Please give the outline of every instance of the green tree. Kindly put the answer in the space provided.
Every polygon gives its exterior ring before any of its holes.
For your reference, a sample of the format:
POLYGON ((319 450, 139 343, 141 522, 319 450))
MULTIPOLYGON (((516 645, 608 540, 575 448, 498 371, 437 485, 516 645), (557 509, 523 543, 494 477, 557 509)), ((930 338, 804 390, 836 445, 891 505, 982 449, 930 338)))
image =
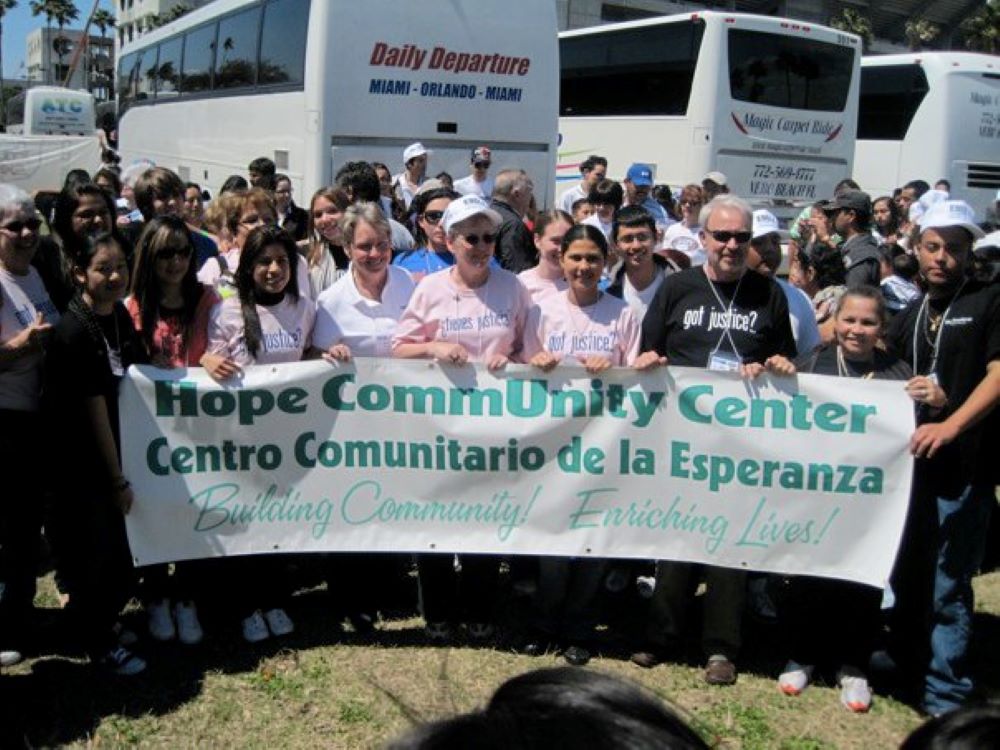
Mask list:
POLYGON ((962 35, 965 47, 970 50, 993 54, 1000 53, 1000 0, 987 0, 977 12, 962 22, 959 28, 962 35))
MULTIPOLYGON (((46 30, 50 32, 56 9, 61 0, 31 0, 30 7, 33 16, 45 15, 46 19, 46 30)), ((46 66, 44 72, 44 83, 48 84, 50 81, 49 66, 46 66)), ((46 38, 50 35, 47 33, 46 38)))
POLYGON ((839 15, 830 19, 830 27, 856 35, 861 38, 864 51, 869 48, 874 38, 873 29, 870 19, 860 11, 845 7, 839 15))
POLYGON ((4 95, 2 55, 3 19, 7 12, 17 6, 17 0, 0 0, 0 130, 5 129, 6 118, 5 113, 6 96, 4 95))
MULTIPOLYGON (((90 19, 90 23, 98 28, 102 40, 106 39, 107 31, 116 27, 116 19, 113 13, 103 8, 100 8, 94 12, 90 19)), ((101 86, 105 87, 109 100, 113 95, 114 87, 114 77, 113 72, 109 69, 100 73, 99 82, 101 86)))
POLYGON ((148 29, 154 29, 176 20, 192 10, 192 6, 181 3, 173 6, 165 12, 156 14, 151 14, 146 17, 146 25, 148 29))
POLYGON ((941 30, 939 26, 922 18, 916 18, 906 22, 904 28, 905 37, 912 51, 918 51, 933 42, 938 36, 941 30))
MULTIPOLYGON (((59 30, 60 38, 64 38, 62 35, 65 27, 79 17, 79 12, 72 0, 58 0, 55 11, 53 16, 59 30)), ((68 43, 56 48, 59 60, 59 68, 65 76, 65 70, 63 64, 63 57, 70 47, 68 43)), ((63 81, 61 85, 65 85, 69 81, 63 81)))

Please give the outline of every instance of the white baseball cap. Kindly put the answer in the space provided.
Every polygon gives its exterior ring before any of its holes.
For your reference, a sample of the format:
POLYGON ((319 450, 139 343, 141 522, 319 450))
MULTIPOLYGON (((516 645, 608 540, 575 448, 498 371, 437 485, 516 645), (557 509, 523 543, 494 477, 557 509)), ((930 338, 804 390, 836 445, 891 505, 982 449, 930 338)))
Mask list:
POLYGON ((919 200, 919 203, 923 206, 925 210, 942 201, 949 199, 949 195, 946 191, 930 189, 924 193, 919 200))
POLYGON ((921 233, 929 229, 953 227, 960 227, 970 232, 976 240, 985 236, 985 232, 976 224, 974 210, 963 200, 946 200, 935 203, 923 214, 919 223, 921 233))
POLYGON ((405 148, 403 154, 404 164, 408 162, 412 159, 424 155, 428 155, 432 153, 431 151, 425 148, 423 144, 419 142, 411 144, 405 148))
POLYGON ((777 218, 770 212, 764 209, 760 209, 753 212, 752 233, 752 239, 758 239, 766 235, 780 232, 780 227, 777 218))
POLYGON ((727 178, 724 173, 717 171, 710 171, 704 175, 702 181, 710 181, 720 186, 727 186, 727 178))
POLYGON ((488 217, 497 229, 502 222, 502 217, 497 211, 493 210, 483 198, 474 194, 469 194, 454 200, 449 204, 442 218, 442 222, 445 232, 450 232, 453 226, 477 215, 484 215, 488 217))

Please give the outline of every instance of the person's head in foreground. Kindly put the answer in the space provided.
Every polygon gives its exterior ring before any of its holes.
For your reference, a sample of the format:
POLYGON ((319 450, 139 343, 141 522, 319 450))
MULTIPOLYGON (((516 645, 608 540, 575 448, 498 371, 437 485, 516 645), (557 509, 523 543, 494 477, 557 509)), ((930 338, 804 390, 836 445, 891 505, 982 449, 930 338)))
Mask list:
POLYGON ((571 667, 538 670, 514 677, 499 687, 484 709, 422 726, 389 745, 390 750, 442 750, 474 747, 483 750, 554 750, 584 748, 591 750, 627 748, 631 750, 657 749, 700 750, 709 747, 690 727, 659 700, 636 685, 599 672, 571 667))

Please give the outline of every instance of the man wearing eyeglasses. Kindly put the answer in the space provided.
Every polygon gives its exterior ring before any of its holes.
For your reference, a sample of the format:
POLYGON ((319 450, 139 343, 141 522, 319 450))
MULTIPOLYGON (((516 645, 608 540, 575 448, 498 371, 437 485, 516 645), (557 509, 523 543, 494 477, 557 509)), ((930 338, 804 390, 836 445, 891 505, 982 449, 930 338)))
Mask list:
POLYGON ((492 195, 494 187, 494 180, 488 176, 488 171, 491 166, 491 151, 486 145, 473 148, 470 161, 471 165, 471 175, 454 182, 454 190, 462 195, 477 195, 488 201, 492 195))
POLYGON ((847 190, 838 195, 823 208, 830 220, 836 234, 846 239, 840 247, 847 269, 846 286, 870 285, 878 288, 881 280, 880 267, 880 256, 877 242, 871 234, 872 204, 868 194, 858 190, 847 190))
MULTIPOLYGON (((735 372, 754 378, 766 369, 779 374, 793 374, 796 351, 785 294, 773 280, 749 270, 747 261, 752 232, 752 213, 749 205, 738 197, 728 194, 715 197, 706 207, 700 237, 708 258, 703 266, 686 269, 664 279, 644 318, 641 351, 655 350, 669 364, 735 372)), ((737 680, 735 661, 741 645, 741 627, 746 588, 746 572, 704 565, 703 575, 707 584, 701 640, 706 659, 705 680, 712 685, 730 685, 737 680)), ((691 578, 699 573, 699 565, 661 560, 658 564, 645 646, 631 656, 633 663, 649 668, 678 655, 686 615, 693 605, 691 578)))

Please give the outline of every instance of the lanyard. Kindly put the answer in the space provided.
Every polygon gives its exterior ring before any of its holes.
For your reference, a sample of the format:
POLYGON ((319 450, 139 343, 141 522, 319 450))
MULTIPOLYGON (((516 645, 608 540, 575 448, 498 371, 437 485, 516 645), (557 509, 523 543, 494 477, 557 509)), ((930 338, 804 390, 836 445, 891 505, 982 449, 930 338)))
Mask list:
MULTIPOLYGON (((932 347, 931 354, 931 363, 927 374, 936 374, 936 369, 941 341, 946 322, 953 304, 959 297, 965 285, 967 280, 963 280, 941 317, 932 347)), ((914 374, 918 373, 917 358, 917 340, 926 325, 929 314, 928 305, 930 295, 925 295, 917 314, 914 326, 912 348, 912 367, 914 374)))
MULTIPOLYGON (((837 357, 838 375, 842 377, 855 377, 848 367, 846 361, 842 348, 838 344, 837 349, 837 357)), ((862 375, 856 376, 862 379, 873 379, 875 371, 873 366, 872 370, 862 375)))
MULTIPOLYGON (((717 351, 722 344, 723 338, 728 338, 733 350, 733 354, 738 358, 743 359, 735 343, 731 334, 730 326, 733 307, 737 298, 743 278, 746 274, 741 275, 728 306, 726 306, 717 290, 713 281, 708 276, 707 270, 705 270, 705 276, 709 286, 720 306, 725 309, 725 319, 726 323, 724 331, 720 336, 716 346, 713 351, 717 351)), ((703 270, 706 266, 702 266, 703 270)))

